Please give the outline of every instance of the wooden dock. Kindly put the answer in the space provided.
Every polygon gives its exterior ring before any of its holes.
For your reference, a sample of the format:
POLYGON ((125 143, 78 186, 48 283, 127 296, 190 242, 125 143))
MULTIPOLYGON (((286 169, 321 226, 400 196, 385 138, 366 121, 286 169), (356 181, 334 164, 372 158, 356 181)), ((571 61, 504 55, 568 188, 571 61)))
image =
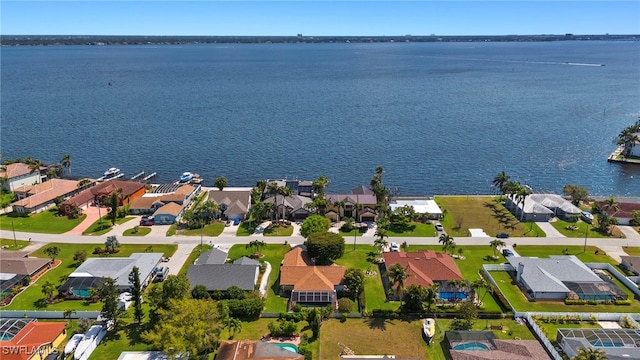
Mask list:
POLYGON ((620 156, 624 150, 624 145, 620 145, 611 154, 608 158, 607 162, 616 162, 625 163, 640 164, 640 159, 635 157, 631 158, 620 156))

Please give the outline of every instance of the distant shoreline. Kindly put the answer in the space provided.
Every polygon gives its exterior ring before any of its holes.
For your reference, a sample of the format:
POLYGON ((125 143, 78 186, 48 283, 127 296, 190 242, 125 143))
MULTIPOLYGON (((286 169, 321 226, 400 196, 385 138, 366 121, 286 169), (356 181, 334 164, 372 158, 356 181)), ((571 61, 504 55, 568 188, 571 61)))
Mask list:
POLYGON ((136 45, 159 44, 173 45, 181 44, 220 43, 338 43, 372 43, 411 42, 537 42, 560 41, 640 41, 640 34, 603 34, 581 35, 570 34, 556 35, 551 34, 529 35, 478 35, 456 36, 424 35, 370 36, 307 36, 300 34, 296 36, 162 36, 122 35, 0 35, 0 45, 5 46, 44 46, 67 45, 136 45))

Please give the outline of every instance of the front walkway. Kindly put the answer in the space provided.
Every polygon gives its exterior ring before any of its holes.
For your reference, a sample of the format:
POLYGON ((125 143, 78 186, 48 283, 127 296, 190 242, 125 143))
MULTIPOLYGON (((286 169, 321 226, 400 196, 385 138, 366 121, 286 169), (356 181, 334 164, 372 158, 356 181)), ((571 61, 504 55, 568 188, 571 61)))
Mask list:
POLYGON ((547 237, 565 237, 564 235, 560 233, 557 229, 554 228, 550 222, 536 222, 536 223, 545 233, 547 237))
POLYGON ((81 235, 86 230, 95 222, 102 216, 106 215, 108 212, 108 208, 101 208, 99 209, 93 205, 82 210, 84 215, 85 213, 86 217, 81 223, 71 230, 63 234, 66 235, 81 235))

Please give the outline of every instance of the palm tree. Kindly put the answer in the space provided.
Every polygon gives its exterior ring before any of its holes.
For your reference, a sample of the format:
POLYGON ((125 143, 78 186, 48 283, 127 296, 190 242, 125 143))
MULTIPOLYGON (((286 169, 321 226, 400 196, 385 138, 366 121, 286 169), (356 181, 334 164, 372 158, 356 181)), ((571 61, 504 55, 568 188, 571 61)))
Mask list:
POLYGON ((591 348, 579 348, 576 356, 571 359, 574 360, 604 360, 608 359, 605 352, 601 349, 591 348))
POLYGON ((46 281, 42 286, 41 290, 43 294, 48 302, 51 302, 55 295, 56 291, 57 288, 55 284, 50 281, 46 281))
POLYGON ((38 159, 29 159, 28 164, 29 170, 30 168, 30 173, 32 173, 39 172, 40 170, 41 165, 41 161, 38 159))
POLYGON ((439 243, 443 243, 442 250, 443 252, 453 254, 453 250, 455 249, 456 245, 454 241, 454 238, 447 234, 441 234, 439 238, 439 243))
POLYGON ((274 203, 276 208, 275 211, 276 218, 276 222, 278 222, 277 200, 277 196, 279 193, 280 186, 275 182, 272 182, 268 184, 267 189, 267 193, 273 196, 274 198, 274 203))
POLYGON ((354 219, 358 222, 362 221, 360 220, 362 219, 358 219, 359 211, 363 209, 363 204, 359 202, 355 202, 353 205, 353 210, 354 208, 353 215, 352 213, 354 219))
POLYGON ((498 257, 497 252, 499 247, 503 247, 507 244, 503 241, 499 239, 495 239, 490 242, 489 246, 493 249, 494 255, 493 257, 497 259, 498 257))
POLYGON ((199 216, 203 218, 208 220, 210 222, 219 211, 219 207, 218 204, 213 201, 209 200, 203 203, 198 207, 197 212, 199 216))
POLYGON ((392 288, 396 283, 397 285, 396 291, 398 295, 402 304, 402 295, 404 291, 405 287, 405 281, 408 277, 405 267, 404 269, 401 264, 395 263, 389 268, 387 272, 387 276, 391 279, 392 283, 392 288))
POLYGON ((325 192, 326 187, 328 187, 330 183, 329 179, 324 175, 320 175, 314 182, 313 180, 312 187, 313 191, 314 191, 319 194, 324 194, 325 192))
POLYGON ((603 206, 604 209, 609 211, 612 214, 618 211, 620 207, 619 203, 615 200, 614 196, 610 196, 607 200, 604 201, 603 206))
POLYGON ((493 289, 489 283, 482 278, 477 279, 471 283, 472 290, 473 288, 478 294, 479 290, 484 289, 485 291, 483 295, 480 299, 478 299, 481 303, 487 294, 488 293, 492 293, 493 289))
POLYGON ((506 185, 508 184, 510 177, 503 171, 502 171, 495 176, 492 183, 495 187, 501 191, 502 195, 505 195, 506 191, 506 185))
POLYGON ((448 283, 454 290, 453 298, 455 304, 456 303, 461 299, 458 296, 458 294, 467 284, 465 280, 449 280, 448 283))
POLYGON ((517 186, 515 190, 516 190, 514 196, 515 199, 517 204, 522 204, 521 207, 520 216, 520 220, 522 223, 524 216, 524 210, 526 198, 530 193, 529 189, 517 183, 517 186))
POLYGON ((278 194, 282 195, 282 218, 284 221, 286 217, 285 214, 286 207, 285 206, 285 199, 288 197, 292 196, 293 192, 290 187, 285 186, 281 186, 283 187, 279 187, 278 194))
POLYGON ((234 337, 236 333, 238 333, 242 331, 242 322, 238 319, 231 317, 228 320, 227 325, 228 331, 229 329, 230 338, 234 337))
POLYGON ((438 291, 440 284, 441 283, 433 283, 433 284, 426 288, 426 293, 425 300, 427 309, 427 312, 431 312, 433 304, 435 304, 438 295, 438 291))
POLYGON ((68 173, 71 174, 71 169, 70 171, 71 165, 71 157, 69 154, 65 154, 67 155, 64 155, 61 161, 61 166, 62 164, 63 168, 67 169, 68 173))

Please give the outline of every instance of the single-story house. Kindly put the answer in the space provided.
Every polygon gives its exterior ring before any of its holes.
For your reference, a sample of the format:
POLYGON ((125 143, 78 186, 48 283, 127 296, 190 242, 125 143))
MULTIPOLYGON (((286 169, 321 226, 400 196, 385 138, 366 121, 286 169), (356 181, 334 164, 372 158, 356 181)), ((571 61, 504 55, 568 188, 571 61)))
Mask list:
MULTIPOLYGON (((12 204, 13 210, 19 213, 29 213, 42 211, 55 204, 56 199, 61 198, 67 198, 75 195, 81 191, 78 187, 78 181, 53 178, 54 179, 33 185, 26 185, 16 189, 14 191, 18 200, 12 204)), ((91 182, 91 185, 96 184, 91 182)))
POLYGON ((517 257, 507 257, 509 262, 516 271, 516 281, 524 286, 528 294, 535 299, 550 299, 563 300, 572 294, 579 299, 592 300, 605 300, 626 299, 627 294, 615 285, 602 279, 574 255, 564 255, 547 258, 517 257))
MULTIPOLYGON (((617 210, 613 209, 606 210, 608 214, 616 219, 620 225, 630 225, 630 222, 633 218, 633 211, 640 211, 640 202, 626 202, 623 198, 619 198, 618 208, 617 210)), ((603 201, 599 201, 598 203, 601 209, 605 209, 605 204, 603 201)))
POLYGON ((341 291, 344 287, 343 283, 346 267, 337 265, 321 266, 313 265, 306 251, 302 246, 298 246, 285 254, 280 270, 280 296, 290 296, 290 308, 299 303, 322 305, 331 304, 335 309, 337 306, 337 291, 341 291))
POLYGON ((442 211, 434 200, 432 200, 425 198, 409 198, 405 199, 399 198, 395 198, 390 201, 389 207, 392 212, 397 208, 405 206, 411 206, 417 214, 427 215, 429 219, 432 219, 436 220, 442 218, 442 211))
POLYGON ((581 214, 581 209, 572 204, 571 202, 559 195, 555 194, 532 194, 528 196, 526 201, 533 201, 544 206, 550 210, 554 212, 554 216, 555 216, 568 220, 572 218, 572 217, 579 218, 581 214))
POLYGON ((21 283, 25 277, 36 278, 51 268, 51 263, 50 259, 44 259, 40 258, 28 257, 28 252, 24 251, 10 251, 0 250, 0 293, 5 294, 9 293, 12 287, 21 283))
POLYGON ((134 199, 141 196, 145 193, 146 183, 127 181, 115 179, 103 182, 83 191, 76 195, 66 200, 60 204, 60 213, 66 215, 70 215, 74 207, 83 208, 99 203, 101 206, 105 206, 106 200, 114 194, 118 193, 119 189, 123 189, 120 195, 119 207, 129 203, 134 199))
MULTIPOLYGON (((284 198, 284 210, 285 218, 296 220, 303 220, 311 214, 306 205, 312 201, 310 197, 299 195, 293 195, 284 198)), ((263 202, 275 204, 273 209, 277 209, 278 215, 281 218, 283 211, 283 197, 280 195, 276 195, 265 199, 263 202)))
POLYGON ((218 206, 223 216, 230 220, 241 219, 247 218, 251 207, 251 190, 224 190, 220 191, 216 189, 209 191, 208 200, 215 202, 218 206))
POLYGON ((240 341, 228 340, 221 341, 217 351, 216 360, 249 360, 253 359, 274 360, 303 360, 304 356, 285 349, 273 343, 257 340, 244 340, 240 341))
POLYGON ((242 257, 231 264, 195 264, 189 266, 187 274, 192 289, 197 285, 204 285, 208 291, 216 291, 214 290, 224 291, 233 286, 236 286, 245 291, 254 291, 259 276, 261 264, 257 261, 246 257, 242 257))
POLYGON ((41 182, 41 175, 39 171, 34 171, 32 172, 28 164, 24 163, 12 163, 4 166, 4 168, 0 169, 0 177, 8 179, 4 182, 2 182, 2 189, 12 192, 19 188, 24 186, 36 184, 41 182))
POLYGON ((189 185, 182 185, 173 192, 169 193, 152 193, 143 195, 132 200, 129 205, 129 213, 136 215, 148 215, 152 214, 165 205, 171 202, 174 202, 180 205, 186 206, 193 200, 194 196, 200 191, 201 187, 200 185, 195 186, 189 185))
MULTIPOLYGON (((387 271, 392 265, 399 264, 404 268, 408 276, 404 283, 405 287, 412 285, 416 285, 426 288, 436 283, 440 284, 438 291, 438 296, 445 300, 470 298, 471 288, 468 286, 458 288, 450 286, 449 282, 453 280, 459 281, 464 279, 459 269, 450 255, 436 252, 432 250, 425 250, 416 252, 386 252, 383 254, 384 260, 384 268, 383 273, 387 271)), ((389 289, 392 286, 391 279, 383 278, 389 289)))
POLYGON ((621 262, 620 267, 635 274, 636 275, 640 275, 640 256, 621 256, 621 262))
POLYGON ((184 213, 185 207, 181 205, 174 202, 169 202, 156 210, 153 214, 154 218, 155 225, 169 225, 179 221, 184 213))
POLYGON ((151 215, 161 207, 165 205, 166 203, 162 201, 162 196, 144 196, 133 199, 129 205, 129 212, 134 215, 151 215))
POLYGON ((143 287, 149 284, 153 280, 154 270, 160 262, 163 256, 163 253, 133 253, 127 258, 122 257, 96 258, 90 258, 85 261, 73 272, 69 276, 67 281, 59 288, 59 292, 67 297, 71 298, 78 297, 82 298, 88 296, 89 289, 96 286, 102 281, 107 278, 113 278, 120 292, 128 291, 131 287, 129 276, 134 266, 139 268, 140 276, 140 280, 143 287))
POLYGON ((510 195, 506 196, 506 202, 505 206, 521 221, 549 221, 554 216, 554 212, 548 208, 530 198, 531 195, 526 196, 524 202, 517 202, 516 198, 510 195))
POLYGON ((35 319, 0 319, 0 328, 4 329, 3 336, 0 340, 0 352, 3 360, 42 360, 59 347, 66 338, 66 322, 39 322, 35 319))
POLYGON ((452 360, 519 360, 542 359, 549 359, 545 349, 537 340, 505 340, 497 339, 492 331, 461 331, 453 330, 445 332, 445 343, 448 348, 452 360), (467 347, 469 343, 476 346, 473 347, 467 347))
POLYGON ((597 349, 605 352, 606 359, 613 360, 640 359, 640 330, 636 329, 627 329, 621 328, 615 329, 593 328, 558 328, 556 338, 563 351, 568 357, 573 359, 581 348, 588 349, 597 349))
MULTIPOLYGON (((336 222, 341 220, 346 217, 352 218, 356 220, 356 222, 375 222, 378 215, 376 209, 377 202, 375 194, 366 192, 368 193, 334 194, 327 194, 326 199, 329 204, 325 216, 336 222)), ((360 192, 364 192, 365 187, 360 187, 353 190, 360 192)))

